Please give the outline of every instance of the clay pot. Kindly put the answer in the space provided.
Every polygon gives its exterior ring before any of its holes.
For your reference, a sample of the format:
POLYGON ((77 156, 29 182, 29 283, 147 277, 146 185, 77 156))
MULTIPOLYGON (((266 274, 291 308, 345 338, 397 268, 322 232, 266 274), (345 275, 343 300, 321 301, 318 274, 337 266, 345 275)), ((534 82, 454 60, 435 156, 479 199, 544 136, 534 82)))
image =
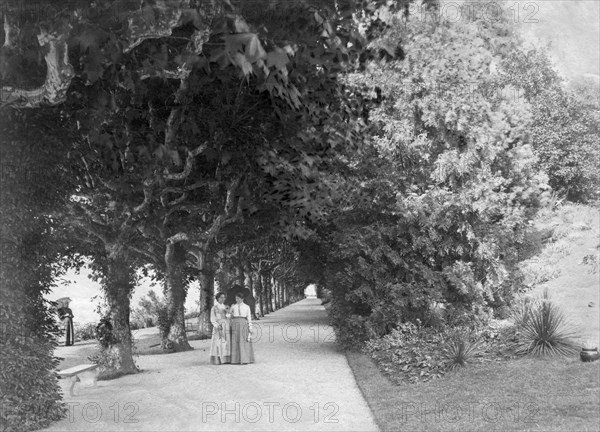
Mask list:
POLYGON ((599 352, 597 347, 595 348, 582 348, 581 352, 580 353, 580 357, 583 362, 590 362, 598 360, 600 357, 600 352, 599 352))

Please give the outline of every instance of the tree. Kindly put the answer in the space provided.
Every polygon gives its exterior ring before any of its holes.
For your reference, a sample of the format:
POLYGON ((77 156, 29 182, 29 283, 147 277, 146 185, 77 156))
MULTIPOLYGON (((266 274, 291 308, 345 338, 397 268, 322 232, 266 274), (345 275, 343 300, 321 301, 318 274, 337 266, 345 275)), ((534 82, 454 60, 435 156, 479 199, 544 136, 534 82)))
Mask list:
POLYGON ((538 49, 519 49, 506 56, 500 64, 500 75, 499 82, 503 85, 511 85, 522 90, 524 99, 530 104, 533 117, 531 128, 533 146, 539 158, 539 167, 549 175, 549 184, 558 192, 565 195, 569 200, 584 202, 597 199, 599 181, 597 166, 600 161, 600 139, 597 134, 600 129, 600 118, 598 114, 598 86, 594 93, 593 84, 574 84, 575 93, 567 88, 553 66, 546 52, 538 49))
POLYGON ((69 263, 61 258, 71 253, 63 246, 63 233, 53 213, 61 210, 74 185, 67 173, 67 168, 58 150, 66 151, 68 144, 52 131, 44 127, 46 116, 54 113, 43 113, 27 111, 5 113, 0 124, 0 170, 0 245, 0 367, 2 403, 1 421, 3 430, 12 431, 31 430, 46 426, 66 414, 66 407, 62 404, 55 370, 59 361, 52 355, 60 337, 53 305, 43 298, 52 290, 56 279, 63 275, 69 263))
MULTIPOLYGON (((165 267, 171 265, 174 290, 173 311, 181 310, 182 260, 169 261, 190 251, 197 254, 199 268, 220 230, 253 211, 250 197, 285 210, 292 222, 297 218, 320 219, 320 203, 327 201, 328 188, 317 176, 344 145, 357 142, 361 109, 341 87, 336 77, 344 68, 360 62, 364 41, 352 17, 359 7, 352 2, 312 4, 301 2, 269 2, 268 6, 244 10, 247 20, 228 2, 162 1, 141 4, 122 0, 79 4, 61 1, 46 4, 26 3, 24 14, 17 3, 9 3, 6 11, 4 42, 0 52, 2 81, 1 102, 4 113, 30 108, 37 114, 48 114, 48 106, 56 107, 45 120, 53 119, 70 149, 52 148, 59 159, 72 153, 78 156, 75 171, 80 181, 69 196, 79 228, 89 233, 87 247, 94 251, 95 267, 110 301, 112 318, 119 334, 115 352, 119 372, 135 372, 129 351, 129 296, 134 282, 135 266, 148 264, 139 260, 137 241, 147 237, 142 231, 163 198, 169 200, 163 191, 174 186, 160 181, 186 167, 189 153, 216 168, 208 178, 217 178, 216 188, 206 198, 216 197, 219 212, 208 212, 211 217, 201 231, 177 232, 165 238, 165 267), (239 85, 247 102, 256 102, 267 119, 253 118, 254 107, 242 104, 244 123, 257 128, 243 154, 253 156, 249 161, 237 159, 229 165, 230 146, 237 152, 241 141, 228 142, 213 129, 200 130, 190 106, 206 97, 217 83, 230 91, 239 85), (165 96, 161 104, 151 104, 153 91, 165 96), (193 154, 205 137, 210 144, 193 154), (20 80, 24 69, 31 80, 20 80)), ((184 175, 174 195, 184 196, 189 186, 184 175)), ((54 367, 47 358, 36 379, 54 367)), ((14 309, 15 322, 23 321, 25 310, 14 309)), ((186 204, 197 202, 185 196, 186 204)))
POLYGON ((505 55, 516 42, 506 21, 491 22, 483 20, 455 23, 412 20, 395 15, 391 19, 392 26, 375 46, 394 47, 403 39, 404 59, 375 62, 366 72, 348 76, 348 84, 358 87, 374 86, 373 99, 380 104, 370 109, 369 118, 376 132, 357 153, 351 155, 350 171, 340 173, 346 180, 338 211, 331 214, 331 224, 319 230, 326 241, 326 286, 335 294, 331 312, 342 342, 350 344, 387 333, 400 322, 420 320, 426 323, 430 308, 438 302, 446 305, 450 324, 471 323, 490 315, 493 308, 510 302, 515 288, 513 270, 517 245, 547 186, 545 176, 537 172, 528 133, 529 117, 527 106, 514 101, 510 90, 493 91, 496 80, 490 64, 505 55))
POLYGON ((164 299, 159 298, 154 290, 150 290, 144 298, 140 299, 138 308, 135 310, 133 312, 141 324, 145 324, 147 320, 151 320, 154 324, 158 322, 159 310, 166 307, 166 303, 164 299))

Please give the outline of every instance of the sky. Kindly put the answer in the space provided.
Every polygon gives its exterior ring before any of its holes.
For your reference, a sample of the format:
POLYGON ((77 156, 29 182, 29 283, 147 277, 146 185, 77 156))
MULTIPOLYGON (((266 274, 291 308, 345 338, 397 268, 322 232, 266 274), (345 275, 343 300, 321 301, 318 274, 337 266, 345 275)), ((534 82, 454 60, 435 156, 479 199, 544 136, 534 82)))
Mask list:
POLYGON ((512 7, 511 11, 519 10, 518 17, 522 33, 528 42, 537 46, 548 46, 549 52, 559 72, 568 80, 581 75, 600 78, 600 0, 544 0, 540 1, 522 0, 515 1, 511 0, 512 7))
MULTIPOLYGON (((506 9, 501 10, 494 0, 481 0, 479 9, 473 9, 476 0, 443 0, 439 12, 440 16, 451 22, 466 20, 475 13, 480 17, 491 20, 497 19, 499 13, 508 14, 509 19, 516 23, 525 42, 526 48, 533 47, 541 48, 546 47, 555 66, 561 75, 568 81, 574 78, 584 76, 600 81, 600 0, 506 0, 506 9)), ((416 16, 424 16, 422 12, 415 6, 416 16)))
MULTIPOLYGON (((44 298, 53 301, 62 297, 70 297, 72 300, 69 306, 72 309, 74 317, 73 322, 83 325, 89 322, 98 322, 100 317, 95 311, 96 307, 102 303, 102 294, 100 285, 88 278, 89 270, 84 268, 79 275, 70 270, 63 278, 65 283, 59 282, 56 288, 44 298)), ((152 287, 151 282, 148 278, 143 278, 135 289, 132 297, 131 304, 132 309, 138 308, 140 299, 148 293, 152 289, 162 297, 162 287, 159 285, 152 287)), ((199 298, 200 294, 198 284, 194 283, 189 289, 185 304, 186 312, 190 312, 198 310, 196 302, 199 298)))

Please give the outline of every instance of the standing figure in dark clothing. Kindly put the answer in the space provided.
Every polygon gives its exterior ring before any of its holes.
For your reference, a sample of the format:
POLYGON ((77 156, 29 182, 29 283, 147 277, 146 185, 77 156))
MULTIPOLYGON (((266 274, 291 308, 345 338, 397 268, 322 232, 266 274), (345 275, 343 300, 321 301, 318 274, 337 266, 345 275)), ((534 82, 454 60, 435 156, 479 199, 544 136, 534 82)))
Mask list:
POLYGON ((71 299, 66 297, 56 300, 58 308, 57 310, 59 318, 62 322, 65 333, 65 346, 70 346, 74 344, 74 333, 73 318, 74 316, 72 310, 68 307, 71 299))

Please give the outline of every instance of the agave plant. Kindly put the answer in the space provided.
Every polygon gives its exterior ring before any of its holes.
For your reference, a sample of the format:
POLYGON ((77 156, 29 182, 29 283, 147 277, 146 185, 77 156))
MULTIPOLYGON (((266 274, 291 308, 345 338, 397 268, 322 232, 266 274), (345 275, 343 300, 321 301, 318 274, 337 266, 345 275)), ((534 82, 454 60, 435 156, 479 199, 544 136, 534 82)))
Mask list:
POLYGON ((472 362, 475 357, 482 352, 482 341, 476 340, 473 336, 458 332, 456 332, 450 339, 446 345, 442 350, 442 355, 446 362, 450 370, 465 366, 469 363, 472 362))
POLYGON ((528 354, 536 356, 570 356, 578 350, 574 339, 576 335, 574 325, 567 318, 563 311, 550 300, 547 289, 545 290, 541 298, 517 310, 515 314, 515 323, 518 329, 517 347, 516 352, 520 354, 528 354))

